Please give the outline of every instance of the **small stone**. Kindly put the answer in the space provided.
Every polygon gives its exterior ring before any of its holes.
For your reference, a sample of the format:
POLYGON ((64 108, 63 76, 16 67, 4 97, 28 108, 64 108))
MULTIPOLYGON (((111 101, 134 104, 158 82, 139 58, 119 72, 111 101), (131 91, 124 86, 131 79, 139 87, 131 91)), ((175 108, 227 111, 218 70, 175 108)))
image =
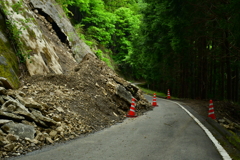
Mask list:
POLYGON ((7 91, 4 87, 0 87, 0 94, 2 95, 6 95, 7 91))
POLYGON ((30 98, 26 98, 20 97, 18 96, 19 101, 24 105, 25 105, 25 107, 29 108, 33 108, 41 110, 45 109, 44 108, 41 104, 37 103, 32 97, 30 98))
POLYGON ((57 110, 60 112, 64 112, 64 111, 61 107, 57 107, 57 110))
POLYGON ((4 77, 0 77, 0 80, 4 87, 4 88, 9 89, 13 89, 13 85, 5 78, 4 77))
POLYGON ((4 146, 10 143, 6 138, 7 137, 0 136, 0 146, 4 146))
POLYGON ((18 153, 12 153, 13 156, 20 156, 22 154, 18 153))
POLYGON ((0 96, 0 103, 1 105, 5 103, 5 102, 2 96, 0 96))
POLYGON ((58 128, 57 126, 56 131, 61 132, 65 131, 64 130, 62 126, 59 127, 58 128))
POLYGON ((38 9, 34 9, 34 13, 38 14, 38 9))
POLYGON ((4 147, 5 152, 6 151, 11 151, 15 148, 15 144, 14 143, 11 143, 6 145, 4 147))
POLYGON ((30 141, 33 143, 36 144, 40 143, 39 142, 39 141, 35 139, 34 139, 30 141))
POLYGON ((4 133, 0 128, 0 136, 6 136, 8 134, 4 133))
POLYGON ((57 122, 63 121, 62 120, 62 118, 58 115, 53 115, 52 118, 54 120, 57 122))
POLYGON ((57 96, 60 96, 65 94, 60 90, 56 90, 54 91, 57 96))
POLYGON ((228 129, 229 129, 229 125, 225 125, 225 123, 223 126, 228 129))
POLYGON ((57 131, 53 130, 48 134, 52 137, 55 137, 57 135, 57 131))
POLYGON ((37 146, 33 143, 31 143, 30 146, 32 147, 37 146))
POLYGON ((0 119, 0 125, 6 124, 7 123, 12 122, 12 120, 0 119))
POLYGON ((223 119, 219 119, 218 122, 221 123, 225 123, 225 120, 223 119))
POLYGON ((11 134, 8 134, 6 137, 7 140, 13 142, 18 141, 19 140, 19 136, 11 134))
POLYGON ((28 87, 26 86, 21 87, 24 89, 28 89, 28 87))
POLYGON ((52 25, 49 25, 48 28, 48 30, 51 30, 52 29, 52 25))
POLYGON ((46 137, 46 141, 52 144, 54 142, 50 137, 46 137))

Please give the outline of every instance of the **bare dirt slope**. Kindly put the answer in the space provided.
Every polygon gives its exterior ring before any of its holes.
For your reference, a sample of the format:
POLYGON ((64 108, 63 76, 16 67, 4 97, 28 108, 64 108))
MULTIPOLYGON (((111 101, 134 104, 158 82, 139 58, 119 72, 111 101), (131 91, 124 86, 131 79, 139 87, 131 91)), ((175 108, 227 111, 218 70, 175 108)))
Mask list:
MULTIPOLYGON (((131 105, 131 98, 133 97, 137 100, 136 111, 136 115, 142 115, 145 111, 153 109, 150 104, 144 97, 141 90, 140 90, 134 85, 117 76, 106 64, 90 54, 87 54, 81 63, 75 66, 73 70, 66 74, 58 75, 37 76, 27 77, 21 80, 22 84, 20 89, 16 91, 8 90, 8 96, 14 97, 14 92, 21 92, 25 99, 28 98, 32 99, 43 106, 39 111, 46 117, 54 120, 58 124, 49 126, 42 126, 33 121, 25 120, 21 122, 17 121, 16 123, 22 123, 34 126, 36 132, 33 140, 24 138, 12 140, 10 134, 2 133, 7 139, 4 138, 5 141, 0 150, 0 157, 4 158, 8 157, 21 155, 31 151, 39 149, 43 146, 64 141, 75 138, 79 136, 94 132, 110 126, 123 120, 128 112, 131 105)), ((30 114, 33 109, 29 109, 30 114)), ((0 115, 0 120, 2 119, 0 115)))
MULTIPOLYGON (((111 125, 124 119, 130 107, 130 103, 127 101, 122 99, 116 92, 116 85, 122 85, 130 90, 133 96, 137 99, 137 114, 140 115, 145 111, 151 109, 150 104, 143 97, 142 92, 118 76, 101 61, 89 54, 84 58, 82 62, 75 67, 73 71, 68 74, 62 75, 34 76, 24 80, 22 86, 22 91, 29 97, 33 97, 38 102, 51 106, 48 110, 48 114, 54 112, 50 115, 57 115, 67 123, 71 123, 74 125, 79 122, 73 119, 78 118, 82 125, 84 125, 86 129, 82 133, 95 131, 111 125)), ((79 126, 74 129, 79 131, 79 126)))

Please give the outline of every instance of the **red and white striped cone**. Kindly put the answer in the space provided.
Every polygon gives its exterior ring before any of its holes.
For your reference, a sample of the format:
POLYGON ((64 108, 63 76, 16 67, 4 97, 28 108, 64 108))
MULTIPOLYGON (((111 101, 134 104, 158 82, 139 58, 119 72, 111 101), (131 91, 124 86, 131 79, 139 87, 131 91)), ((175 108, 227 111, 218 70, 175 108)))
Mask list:
POLYGON ((154 93, 153 98, 152 106, 157 107, 158 106, 156 100, 156 93, 154 93))
POLYGON ((171 99, 170 92, 170 90, 168 88, 167 99, 171 99))
POLYGON ((212 100, 210 100, 209 104, 209 108, 208 117, 209 117, 215 120, 216 119, 214 111, 214 108, 212 100))
POLYGON ((130 109, 127 115, 125 116, 130 117, 132 118, 137 117, 135 113, 135 109, 136 103, 135 104, 136 99, 134 98, 132 98, 132 101, 130 109))

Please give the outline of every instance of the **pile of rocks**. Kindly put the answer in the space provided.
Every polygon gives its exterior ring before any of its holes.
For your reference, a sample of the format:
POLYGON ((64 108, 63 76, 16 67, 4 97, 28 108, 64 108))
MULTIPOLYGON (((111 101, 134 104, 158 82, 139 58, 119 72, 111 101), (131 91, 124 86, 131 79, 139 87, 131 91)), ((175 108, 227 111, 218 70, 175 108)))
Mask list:
MULTIPOLYGON (((60 107, 55 108, 47 105, 44 103, 37 103, 33 98, 29 98, 25 97, 25 93, 20 90, 12 90, 11 84, 4 78, 0 76, 0 105, 1 103, 0 110, 0 157, 4 157, 15 156, 27 153, 40 148, 45 145, 54 143, 58 141, 72 139, 83 133, 87 133, 92 131, 88 125, 84 125, 80 119, 80 115, 75 115, 77 114, 70 111, 66 112, 60 107)), ((22 88, 27 88, 27 85, 22 88)))
POLYGON ((46 105, 42 105, 36 102, 31 98, 24 98, 24 93, 20 91, 13 91, 11 85, 5 78, 1 77, 0 80, 0 113, 0 157, 3 157, 7 155, 7 152, 16 152, 12 155, 20 155, 20 153, 24 152, 24 148, 28 148, 28 145, 31 145, 33 147, 41 141, 46 141, 52 142, 51 138, 53 138, 49 135, 40 134, 39 130, 43 127, 46 128, 56 128, 62 125, 54 120, 48 117, 43 114, 46 110, 47 106, 46 105))
POLYGON ((22 155, 28 152, 39 149, 43 146, 76 138, 80 135, 91 133, 105 128, 122 121, 126 116, 131 104, 131 98, 133 97, 137 99, 136 114, 141 115, 146 111, 152 109, 151 105, 144 97, 142 92, 139 88, 120 77, 105 65, 106 64, 90 54, 87 54, 81 63, 74 68, 68 75, 61 75, 33 76, 28 78, 22 79, 21 87, 17 90, 12 90, 11 86, 6 79, 1 78, 0 97, 0 158, 22 155))
POLYGON ((238 132, 239 134, 240 130, 240 125, 236 123, 233 122, 225 117, 221 118, 223 119, 218 119, 218 123, 227 129, 231 130, 235 132, 238 132))

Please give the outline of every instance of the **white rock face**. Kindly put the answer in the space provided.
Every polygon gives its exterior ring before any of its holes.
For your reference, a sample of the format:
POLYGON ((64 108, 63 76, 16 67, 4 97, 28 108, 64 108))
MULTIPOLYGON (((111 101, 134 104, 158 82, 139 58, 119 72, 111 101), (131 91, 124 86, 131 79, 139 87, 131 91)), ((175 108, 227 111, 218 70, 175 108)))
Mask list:
POLYGON ((46 75, 50 73, 61 74, 68 72, 72 68, 75 63, 81 62, 82 58, 88 53, 94 54, 87 45, 79 39, 73 27, 61 8, 58 6, 54 0, 42 1, 44 0, 23 0, 22 2, 19 0, 7 0, 3 2, 3 6, 7 11, 6 17, 10 20, 18 29, 22 33, 18 35, 20 36, 21 43, 23 43, 22 52, 26 55, 30 55, 30 58, 26 62, 28 70, 30 75, 46 75), (20 4, 18 8, 13 8, 17 3, 20 4))

